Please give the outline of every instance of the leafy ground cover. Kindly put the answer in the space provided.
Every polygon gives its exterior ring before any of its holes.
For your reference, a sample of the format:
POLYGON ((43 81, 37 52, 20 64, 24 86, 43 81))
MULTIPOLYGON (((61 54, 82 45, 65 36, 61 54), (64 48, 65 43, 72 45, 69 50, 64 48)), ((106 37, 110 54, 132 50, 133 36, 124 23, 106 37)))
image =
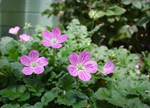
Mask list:
MULTIPOLYGON (((48 43, 50 42, 57 43, 57 40, 51 40, 46 43, 42 43, 49 34, 53 35, 52 32, 53 28, 49 27, 40 27, 36 28, 36 33, 30 35, 30 39, 27 35, 19 37, 20 40, 14 40, 15 36, 13 37, 3 37, 0 42, 0 104, 1 108, 68 108, 72 107, 75 108, 122 108, 150 108, 150 69, 150 55, 148 52, 144 52, 141 54, 131 53, 130 50, 126 49, 122 47, 110 49, 105 46, 98 46, 91 41, 91 37, 97 30, 101 29, 101 25, 97 25, 93 30, 89 31, 87 30, 86 26, 80 24, 80 23, 77 19, 73 19, 68 25, 66 30, 60 25, 58 25, 63 35, 67 36, 67 39, 64 39, 61 47, 56 46, 48 43), (74 52, 80 54, 84 51, 90 53, 91 57, 90 61, 94 61, 98 65, 89 65, 88 69, 96 69, 96 73, 92 70, 91 78, 85 81, 81 79, 87 78, 87 74, 79 77, 70 73, 68 67, 71 61, 69 57, 74 52), (31 62, 30 63, 31 68, 34 69, 38 66, 39 60, 32 60, 32 56, 36 57, 34 54, 30 56, 31 51, 35 50, 39 52, 39 57, 46 57, 40 63, 45 70, 31 71, 23 71, 24 67, 29 65, 25 63, 29 62, 26 55, 29 54, 31 62), (44 36, 43 31, 48 30, 48 35, 44 36), (25 56, 24 62, 20 59, 25 56), (24 74, 27 72, 31 72, 30 75, 24 74), (110 60, 112 64, 106 65, 110 60), (104 75, 104 71, 107 71, 108 73, 104 75)), ((80 74, 82 70, 86 69, 83 65, 78 65, 78 74, 80 74)), ((84 60, 89 57, 85 56, 80 58, 84 60)), ((88 73, 87 69, 84 73, 88 73)), ((28 30, 30 28, 24 27, 28 30)))

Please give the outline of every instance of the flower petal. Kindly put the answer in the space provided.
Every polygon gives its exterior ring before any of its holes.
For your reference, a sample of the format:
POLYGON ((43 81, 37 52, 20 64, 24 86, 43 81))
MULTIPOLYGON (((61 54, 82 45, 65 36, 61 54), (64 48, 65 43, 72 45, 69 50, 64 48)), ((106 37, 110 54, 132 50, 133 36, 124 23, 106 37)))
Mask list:
POLYGON ((60 36, 60 38, 58 39, 58 43, 62 43, 66 41, 67 41, 67 36, 65 35, 64 35, 60 36))
POLYGON ((20 29, 20 27, 18 26, 15 27, 16 32, 18 32, 20 29))
POLYGON ((39 66, 35 68, 34 71, 35 74, 40 74, 44 72, 44 67, 43 66, 39 66))
POLYGON ((31 75, 33 72, 33 68, 29 67, 25 67, 22 69, 22 73, 26 75, 31 75))
POLYGON ((20 29, 20 28, 21 27, 17 26, 13 28, 11 28, 9 29, 9 33, 12 34, 16 35, 20 29))
POLYGON ((108 70, 104 70, 106 71, 102 72, 103 75, 107 75, 113 73, 115 71, 108 70))
POLYGON ((69 73, 73 76, 77 76, 78 75, 78 71, 76 70, 76 66, 72 65, 69 65, 68 68, 69 73))
POLYGON ((58 49, 56 48, 61 48, 62 46, 62 44, 52 44, 52 47, 58 49))
POLYGON ((79 56, 79 60, 81 63, 85 63, 91 59, 91 56, 89 52, 85 51, 81 52, 79 56))
POLYGON ((47 47, 50 47, 51 45, 50 41, 46 40, 42 40, 42 44, 47 47))
POLYGON ((59 28, 55 28, 52 30, 52 34, 53 33, 55 38, 59 38, 61 35, 61 30, 59 28))
POLYGON ((30 40, 30 36, 26 34, 21 34, 23 35, 19 35, 20 42, 21 41, 26 41, 26 42, 30 40))
POLYGON ((70 62, 72 65, 76 65, 78 62, 78 54, 73 52, 74 53, 70 54, 69 58, 70 62))
POLYGON ((80 77, 78 78, 85 82, 89 81, 91 78, 91 76, 89 72, 85 71, 81 70, 83 71, 80 71, 78 75, 80 77))
POLYGON ((104 65, 104 69, 111 70, 115 69, 114 68, 114 63, 110 61, 109 61, 104 65))
POLYGON ((104 66, 104 72, 101 73, 105 75, 115 72, 114 71, 114 63, 110 61, 108 61, 104 66))
POLYGON ((48 62, 46 58, 45 57, 41 57, 36 60, 38 61, 36 61, 39 66, 44 66, 48 65, 48 62))
POLYGON ((85 63, 84 66, 84 67, 86 70, 87 71, 90 73, 96 73, 98 69, 98 64, 94 61, 89 61, 85 63))
POLYGON ((34 61, 38 59, 39 58, 39 54, 37 50, 32 50, 29 52, 29 56, 32 61, 34 61))
POLYGON ((42 33, 43 37, 48 40, 52 40, 50 39, 53 38, 53 33, 52 33, 48 30, 44 30, 42 33))
POLYGON ((23 65, 28 66, 30 66, 30 62, 31 64, 30 59, 28 56, 24 55, 20 57, 20 61, 23 65))

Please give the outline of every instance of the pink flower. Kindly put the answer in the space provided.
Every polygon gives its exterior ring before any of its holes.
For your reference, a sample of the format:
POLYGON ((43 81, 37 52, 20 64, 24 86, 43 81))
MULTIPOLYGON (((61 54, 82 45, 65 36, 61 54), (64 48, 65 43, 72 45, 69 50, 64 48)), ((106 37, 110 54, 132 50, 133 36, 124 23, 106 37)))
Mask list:
POLYGON ((23 35, 19 35, 20 41, 29 41, 30 40, 30 36, 26 34, 21 34, 23 35))
POLYGON ((135 65, 135 68, 138 69, 140 68, 140 64, 139 63, 135 65))
POLYGON ((17 26, 13 28, 11 28, 9 29, 9 33, 12 34, 16 35, 20 29, 20 28, 21 27, 17 26))
POLYGON ((68 66, 68 70, 71 75, 75 77, 76 76, 80 77, 78 78, 85 82, 90 80, 91 79, 91 75, 92 73, 96 73, 98 69, 98 66, 96 62, 94 61, 90 61, 91 57, 90 53, 85 51, 81 52, 79 55, 76 53, 72 53, 69 57, 69 58, 71 65, 68 66))
POLYGON ((104 72, 102 72, 103 75, 107 75, 110 74, 114 72, 114 63, 112 61, 108 61, 104 66, 104 72))
POLYGON ((42 34, 44 38, 44 40, 42 40, 42 44, 45 46, 50 47, 50 46, 54 48, 61 48, 62 46, 61 42, 62 43, 66 41, 67 41, 67 36, 65 35, 61 35, 61 30, 59 28, 55 28, 51 31, 53 32, 51 32, 48 30, 43 31, 42 34))
POLYGON ((37 50, 32 50, 30 51, 28 56, 24 55, 20 58, 20 62, 24 65, 26 66, 22 69, 23 74, 27 75, 31 75, 32 73, 39 74, 43 73, 44 71, 44 66, 48 65, 48 62, 46 58, 44 57, 40 57, 39 59, 39 54, 37 50))

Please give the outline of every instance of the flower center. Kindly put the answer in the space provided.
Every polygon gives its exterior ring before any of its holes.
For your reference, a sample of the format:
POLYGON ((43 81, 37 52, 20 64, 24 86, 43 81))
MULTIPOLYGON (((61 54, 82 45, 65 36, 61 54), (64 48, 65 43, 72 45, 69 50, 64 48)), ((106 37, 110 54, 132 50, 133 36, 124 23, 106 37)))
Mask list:
POLYGON ((29 65, 34 68, 37 67, 37 63, 35 62, 33 62, 29 65))
POLYGON ((83 70, 84 68, 83 64, 82 63, 78 63, 77 66, 77 70, 83 70))
POLYGON ((57 39, 56 38, 52 38, 51 41, 52 44, 56 44, 57 43, 57 39))

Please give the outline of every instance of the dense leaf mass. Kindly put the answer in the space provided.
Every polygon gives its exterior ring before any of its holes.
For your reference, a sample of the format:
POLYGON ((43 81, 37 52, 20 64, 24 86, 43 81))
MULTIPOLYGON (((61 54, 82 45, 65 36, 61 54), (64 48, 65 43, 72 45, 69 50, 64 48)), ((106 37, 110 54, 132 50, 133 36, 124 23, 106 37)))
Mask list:
MULTIPOLYGON (((45 29, 52 30, 52 28, 48 27, 40 29, 38 27, 35 34, 31 35, 31 40, 27 42, 14 40, 13 38, 9 37, 3 37, 0 42, 0 53, 1 51, 0 60, 0 104, 1 108, 72 108, 114 108, 118 107, 135 108, 150 108, 150 84, 149 80, 150 70, 150 55, 148 52, 144 52, 140 55, 136 53, 131 53, 129 50, 122 47, 110 49, 105 46, 98 46, 91 42, 91 36, 99 29, 101 29, 102 25, 98 25, 90 31, 83 25, 80 24, 79 20, 73 19, 69 25, 67 26, 67 30, 63 29, 63 27, 59 25, 61 29, 62 33, 67 34, 68 40, 64 43, 62 48, 58 49, 53 49, 42 45, 42 33, 45 29), (78 77, 74 77, 70 75, 67 69, 68 65, 70 64, 68 56, 73 52, 79 53, 85 50, 88 51, 92 56, 92 61, 97 62, 98 66, 98 71, 92 75, 90 80, 86 82, 81 81, 78 77), (37 50, 41 56, 46 57, 49 63, 45 68, 43 73, 38 75, 34 74, 26 76, 21 72, 23 65, 19 62, 21 55, 27 55, 31 50, 37 50), (106 67, 104 68, 105 63, 111 60, 114 64, 114 72, 108 75, 103 75, 102 73, 106 67), (134 67, 138 64, 138 68, 134 67)), ((120 7, 116 6, 109 9, 115 11, 119 8, 120 12, 116 14, 119 15, 123 14, 126 11, 120 7)), ((129 4, 131 3, 123 0, 121 1, 125 4, 129 4)), ((137 2, 135 6, 139 5, 137 2)))

